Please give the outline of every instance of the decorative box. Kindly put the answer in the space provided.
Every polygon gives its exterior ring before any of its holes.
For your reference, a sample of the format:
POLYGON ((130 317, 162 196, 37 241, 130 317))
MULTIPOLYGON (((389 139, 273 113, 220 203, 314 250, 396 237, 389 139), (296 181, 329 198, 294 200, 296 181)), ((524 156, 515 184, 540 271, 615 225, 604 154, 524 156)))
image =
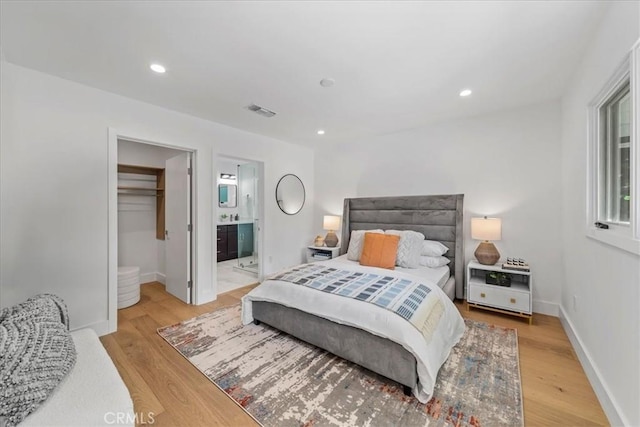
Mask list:
POLYGON ((508 287, 512 286, 511 285, 511 277, 509 274, 497 272, 487 272, 485 279, 486 284, 508 287))

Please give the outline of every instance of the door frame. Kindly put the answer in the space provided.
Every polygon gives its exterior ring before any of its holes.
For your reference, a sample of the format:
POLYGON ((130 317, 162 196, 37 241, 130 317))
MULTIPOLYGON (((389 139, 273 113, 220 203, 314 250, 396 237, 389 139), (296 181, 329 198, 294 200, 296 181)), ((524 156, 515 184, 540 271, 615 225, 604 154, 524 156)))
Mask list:
POLYGON ((113 128, 108 128, 107 160, 108 174, 108 219, 107 280, 108 284, 107 301, 107 313, 108 329, 107 334, 117 331, 118 249, 118 196, 117 189, 118 175, 117 171, 118 159, 118 140, 120 139, 132 142, 178 150, 191 153, 191 222, 192 226, 191 241, 191 278, 192 282, 191 295, 191 305, 196 299, 198 283, 197 278, 197 245, 199 229, 197 222, 198 205, 197 194, 197 160, 198 156, 197 149, 184 144, 159 142, 145 139, 129 134, 120 132, 113 128))

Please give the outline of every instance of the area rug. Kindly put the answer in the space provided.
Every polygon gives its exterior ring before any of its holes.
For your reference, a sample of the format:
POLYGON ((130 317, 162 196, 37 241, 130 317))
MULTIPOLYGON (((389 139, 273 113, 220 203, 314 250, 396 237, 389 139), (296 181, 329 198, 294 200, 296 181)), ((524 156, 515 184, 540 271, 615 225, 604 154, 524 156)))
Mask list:
POLYGON ((433 398, 426 405, 404 394, 401 386, 394 382, 263 324, 242 326, 239 304, 159 329, 158 333, 190 362, 264 426, 367 426, 523 426, 522 398, 516 330, 468 320, 465 334, 439 372, 433 398))

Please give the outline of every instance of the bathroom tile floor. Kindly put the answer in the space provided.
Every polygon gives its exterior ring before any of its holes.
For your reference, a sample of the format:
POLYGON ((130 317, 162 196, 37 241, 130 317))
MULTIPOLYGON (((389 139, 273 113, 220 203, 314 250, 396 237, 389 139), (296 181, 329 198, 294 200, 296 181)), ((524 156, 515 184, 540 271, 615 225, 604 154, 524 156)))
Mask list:
MULTIPOLYGON (((255 273, 240 270, 236 268, 243 260, 234 259, 217 263, 217 270, 218 292, 219 293, 227 292, 247 285, 257 283, 258 279, 257 274, 257 268, 255 273)), ((248 257, 244 263, 248 264, 250 257, 248 257)))

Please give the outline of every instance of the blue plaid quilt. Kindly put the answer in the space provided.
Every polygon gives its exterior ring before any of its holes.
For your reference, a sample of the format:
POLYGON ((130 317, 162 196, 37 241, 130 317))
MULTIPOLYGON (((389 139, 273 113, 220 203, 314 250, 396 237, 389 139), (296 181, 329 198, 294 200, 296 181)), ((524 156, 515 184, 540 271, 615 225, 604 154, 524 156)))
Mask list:
POLYGON ((398 276, 345 270, 322 265, 322 263, 301 265, 277 274, 269 279, 283 281, 315 289, 324 292, 361 301, 379 306, 392 312, 403 318, 417 328, 428 341, 445 310, 441 300, 433 294, 432 289, 426 284, 398 276))

